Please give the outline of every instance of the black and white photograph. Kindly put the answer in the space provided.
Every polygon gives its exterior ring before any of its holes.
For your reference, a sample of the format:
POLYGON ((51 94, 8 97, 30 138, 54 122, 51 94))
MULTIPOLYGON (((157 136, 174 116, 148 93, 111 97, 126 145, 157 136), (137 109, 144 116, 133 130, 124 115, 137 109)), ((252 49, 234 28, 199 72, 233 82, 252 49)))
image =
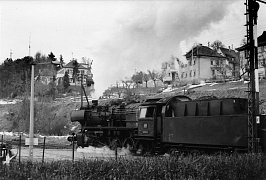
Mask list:
POLYGON ((64 179, 108 179, 112 180, 143 179, 187 179, 191 180, 206 179, 265 179, 266 175, 266 0, 8 0, 1 0, 0 5, 0 179, 24 179, 29 180, 64 179))

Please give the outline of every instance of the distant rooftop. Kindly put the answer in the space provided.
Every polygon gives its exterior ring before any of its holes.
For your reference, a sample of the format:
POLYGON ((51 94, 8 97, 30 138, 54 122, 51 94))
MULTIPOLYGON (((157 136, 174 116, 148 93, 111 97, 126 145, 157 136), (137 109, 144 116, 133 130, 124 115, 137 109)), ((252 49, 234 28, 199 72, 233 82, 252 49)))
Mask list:
MULTIPOLYGON (((224 57, 215 51, 210 48, 206 46, 199 45, 193 48, 193 56, 202 56, 215 57, 224 58, 224 57)), ((186 58, 190 58, 192 53, 192 50, 189 51, 189 52, 185 54, 186 58)))
MULTIPOLYGON (((263 31, 262 36, 261 34, 258 38, 258 46, 260 47, 261 46, 265 46, 266 44, 266 31, 263 31)), ((248 48, 248 44, 246 44, 240 47, 236 48, 237 51, 242 51, 247 49, 248 48)))
MULTIPOLYGON (((64 66, 64 68, 73 68, 74 67, 73 62, 75 61, 70 61, 69 63, 64 66)), ((78 63, 78 68, 81 69, 88 69, 82 65, 82 63, 78 63)))

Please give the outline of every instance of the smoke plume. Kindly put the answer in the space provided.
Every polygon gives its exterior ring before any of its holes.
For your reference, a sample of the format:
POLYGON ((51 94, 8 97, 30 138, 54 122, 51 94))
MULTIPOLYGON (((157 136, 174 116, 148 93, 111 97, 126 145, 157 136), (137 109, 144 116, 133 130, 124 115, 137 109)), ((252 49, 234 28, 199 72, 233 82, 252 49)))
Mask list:
MULTIPOLYGON (((107 86, 117 81, 121 81, 123 78, 131 76, 136 70, 147 72, 147 70, 160 69, 161 63, 168 60, 172 54, 179 57, 183 55, 179 46, 180 42, 197 36, 201 32, 209 27, 211 23, 220 22, 227 12, 227 8, 231 1, 216 1, 206 0, 204 1, 152 1, 136 2, 126 1, 124 9, 121 14, 117 14, 114 22, 113 29, 109 29, 109 35, 98 44, 98 47, 88 47, 88 48, 97 62, 94 67, 96 87, 100 91, 107 88, 107 86)), ((116 2, 111 5, 116 6, 116 2)))

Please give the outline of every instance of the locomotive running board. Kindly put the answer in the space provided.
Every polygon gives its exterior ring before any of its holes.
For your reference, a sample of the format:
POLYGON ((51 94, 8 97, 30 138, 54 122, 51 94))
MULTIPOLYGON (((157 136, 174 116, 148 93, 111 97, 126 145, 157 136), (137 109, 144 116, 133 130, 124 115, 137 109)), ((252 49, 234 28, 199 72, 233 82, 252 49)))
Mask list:
POLYGON ((111 130, 115 131, 119 130, 123 131, 132 130, 137 130, 137 128, 133 128, 123 127, 84 127, 81 129, 86 130, 111 130))

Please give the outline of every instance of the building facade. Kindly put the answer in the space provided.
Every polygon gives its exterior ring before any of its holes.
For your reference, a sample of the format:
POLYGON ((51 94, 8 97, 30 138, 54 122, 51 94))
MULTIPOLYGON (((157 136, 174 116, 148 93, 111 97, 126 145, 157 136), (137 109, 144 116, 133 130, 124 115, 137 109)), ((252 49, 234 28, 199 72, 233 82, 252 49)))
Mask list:
POLYGON ((163 75, 163 80, 164 84, 175 84, 175 83, 180 81, 179 72, 179 68, 180 62, 178 58, 172 57, 169 61, 165 62, 162 63, 162 67, 161 68, 163 75))
MULTIPOLYGON (((262 35, 258 37, 258 72, 259 78, 265 78, 266 76, 266 31, 264 31, 262 35)), ((245 78, 248 77, 248 71, 249 67, 248 62, 248 55, 247 48, 248 50, 248 46, 247 44, 235 49, 237 49, 239 51, 240 55, 240 73, 241 77, 245 78)))
POLYGON ((74 62, 73 60, 71 61, 60 69, 57 73, 57 78, 63 78, 66 72, 67 73, 68 73, 70 84, 71 85, 80 85, 81 81, 83 81, 83 85, 86 86, 94 86, 93 75, 91 71, 91 63, 88 64, 84 63, 78 63, 78 72, 77 76, 78 77, 75 83, 75 79, 73 76, 74 62))
POLYGON ((38 79, 39 80, 44 84, 48 85, 51 81, 56 80, 57 76, 57 70, 61 68, 61 64, 60 62, 55 60, 55 61, 46 62, 38 63, 37 63, 35 67, 35 71, 34 73, 38 79))
POLYGON ((187 62, 180 63, 180 80, 189 83, 197 84, 202 82, 211 81, 223 81, 229 78, 236 78, 239 74, 239 59, 237 54, 234 50, 223 48, 221 48, 216 51, 206 46, 198 45, 194 47, 187 53, 185 55, 187 62))

